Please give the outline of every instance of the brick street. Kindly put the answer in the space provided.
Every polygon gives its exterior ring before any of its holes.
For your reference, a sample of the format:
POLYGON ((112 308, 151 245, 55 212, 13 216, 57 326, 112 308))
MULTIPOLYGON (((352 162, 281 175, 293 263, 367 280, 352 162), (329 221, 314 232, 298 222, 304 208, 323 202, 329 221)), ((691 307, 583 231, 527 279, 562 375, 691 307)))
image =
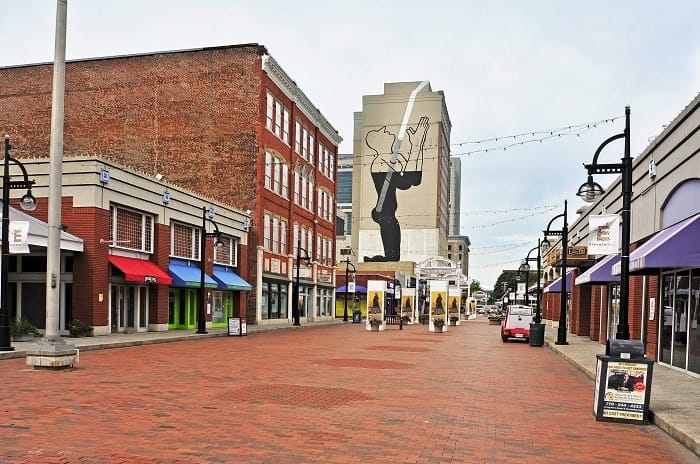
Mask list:
POLYGON ((383 332, 366 332, 363 324, 343 324, 264 332, 242 337, 225 337, 84 352, 76 368, 60 371, 31 370, 22 358, 0 361, 3 390, 0 401, 0 463, 460 463, 698 463, 697 457, 656 427, 597 422, 592 414, 594 382, 547 347, 533 347, 521 342, 501 343, 498 328, 481 319, 467 322, 442 334, 428 334, 426 325, 394 326, 383 332))

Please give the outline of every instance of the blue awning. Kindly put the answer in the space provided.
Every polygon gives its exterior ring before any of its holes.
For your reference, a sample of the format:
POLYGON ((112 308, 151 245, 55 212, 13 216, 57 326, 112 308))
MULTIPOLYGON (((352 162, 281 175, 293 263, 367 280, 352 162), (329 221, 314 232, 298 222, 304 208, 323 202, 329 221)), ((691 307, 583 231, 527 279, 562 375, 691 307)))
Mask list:
MULTIPOLYGON (((629 262, 629 273, 655 273, 664 268, 682 268, 687 267, 696 268, 700 267, 700 226, 700 212, 678 223, 660 231, 640 247, 630 253, 629 262)), ((611 271, 618 276, 621 272, 621 264, 617 263, 611 271)))
MULTIPOLYGON (((544 288, 543 293, 562 293, 562 280, 560 276, 559 278, 552 282, 551 284, 544 288)), ((566 292, 568 293, 572 291, 573 278, 572 280, 573 271, 566 272, 566 292)))
POLYGON ((606 284, 612 282, 619 282, 621 277, 612 275, 612 268, 615 264, 620 262, 620 255, 607 255, 605 257, 575 279, 576 285, 595 284, 606 284))
POLYGON ((213 278, 218 284, 218 288, 224 290, 239 290, 248 291, 252 290, 252 286, 236 273, 224 266, 216 266, 215 264, 213 271, 213 278))
MULTIPOLYGON (((176 287, 190 287, 199 288, 201 283, 201 272, 200 267, 193 264, 187 261, 183 261, 171 260, 168 267, 169 273, 173 280, 171 286, 176 287)), ((218 284, 210 276, 205 274, 205 287, 212 288, 217 288, 218 284)))

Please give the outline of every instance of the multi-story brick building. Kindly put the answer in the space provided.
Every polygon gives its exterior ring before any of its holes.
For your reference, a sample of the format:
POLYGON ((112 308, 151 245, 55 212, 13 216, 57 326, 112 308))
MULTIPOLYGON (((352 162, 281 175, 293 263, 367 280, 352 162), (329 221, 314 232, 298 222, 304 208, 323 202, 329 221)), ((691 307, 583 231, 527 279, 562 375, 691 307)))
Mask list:
MULTIPOLYGON (((245 303, 248 323, 288 323, 292 306, 290 297, 295 279, 295 258, 308 256, 313 266, 300 270, 300 309, 302 318, 333 318, 334 279, 335 189, 337 147, 341 140, 339 134, 264 48, 257 44, 241 45, 70 61, 66 65, 64 141, 64 155, 96 155, 152 176, 162 174, 170 183, 239 210, 251 212, 248 243, 241 248, 247 268, 239 269, 240 275, 254 286, 245 303)), ((37 64, 0 68, 0 130, 13 135, 14 158, 46 156, 49 150, 52 77, 52 64, 37 64)))

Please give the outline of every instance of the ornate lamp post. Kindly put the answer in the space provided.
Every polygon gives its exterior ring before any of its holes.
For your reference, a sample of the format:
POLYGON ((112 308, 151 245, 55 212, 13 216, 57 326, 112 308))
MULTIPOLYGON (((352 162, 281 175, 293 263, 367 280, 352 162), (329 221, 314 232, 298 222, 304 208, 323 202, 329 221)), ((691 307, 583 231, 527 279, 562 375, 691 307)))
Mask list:
POLYGON ((567 201, 565 199, 564 206, 564 213, 558 215, 551 219, 544 233, 544 240, 541 241, 542 254, 546 253, 551 246, 547 236, 561 236, 562 254, 562 262, 561 266, 562 270, 562 284, 560 312, 557 340, 555 344, 560 345, 564 345, 568 344, 567 339, 567 292, 566 283, 568 243, 567 201), (551 222, 563 216, 564 222, 562 230, 551 230, 551 222))
POLYGON ((602 187, 593 181, 593 174, 622 174, 622 203, 621 220, 622 224, 621 233, 621 255, 620 298, 619 321, 617 328, 616 339, 629 340, 628 310, 629 302, 629 264, 631 225, 632 165, 632 159, 630 153, 630 106, 625 106, 625 118, 626 122, 624 131, 607 139, 597 148, 591 164, 584 165, 588 173, 587 183, 582 184, 577 193, 584 201, 592 202, 605 192, 602 187), (624 156, 620 163, 608 164, 598 164, 597 160, 600 153, 607 144, 624 137, 624 156))
MULTIPOLYGON (((526 290, 529 285, 529 277, 530 267, 529 262, 533 261, 537 261, 537 277, 536 310, 534 320, 535 323, 540 323, 541 321, 540 305, 541 291, 540 286, 541 264, 541 242, 538 238, 538 245, 529 251, 523 263, 520 267, 520 272, 526 272, 526 290), (537 252, 537 258, 530 258, 531 253, 536 250, 537 252)), ((529 292, 526 291, 525 304, 529 306, 529 292)))
POLYGON ((197 322, 197 334, 206 334, 205 307, 207 301, 205 284, 206 240, 209 237, 215 237, 215 248, 224 246, 220 239, 221 235, 216 224, 213 220, 216 211, 212 208, 203 207, 202 218, 202 222, 200 242, 200 266, 201 270, 200 279, 200 301, 197 322), (206 232, 206 226, 208 220, 214 227, 214 232, 206 232))
MULTIPOLYGON (((307 251, 301 247, 301 239, 298 237, 296 257, 296 268, 295 283, 293 289, 293 299, 292 310, 293 326, 300 326, 299 299, 300 273, 299 272, 301 261, 305 261, 309 263, 311 258, 308 255, 307 251), (302 251, 304 252, 304 256, 300 256, 302 251)), ((346 283, 346 291, 347 289, 347 281, 346 283)))
POLYGON ((347 307, 348 303, 349 283, 349 268, 352 267, 353 275, 356 271, 354 265, 350 262, 350 258, 348 255, 346 258, 345 285, 344 302, 343 322, 348 322, 348 314, 347 307))
POLYGON ((2 226, 0 284, 0 351, 13 351, 14 349, 11 345, 10 322, 10 313, 8 305, 8 283, 9 261, 9 228, 10 222, 9 213, 10 189, 27 189, 27 193, 20 199, 20 207, 25 210, 32 211, 36 209, 37 202, 30 192, 35 180, 28 180, 28 174, 22 163, 10 156, 10 136, 5 134, 4 147, 4 160, 2 202, 2 226), (23 175, 23 181, 10 181, 9 162, 15 163, 21 170, 23 175))

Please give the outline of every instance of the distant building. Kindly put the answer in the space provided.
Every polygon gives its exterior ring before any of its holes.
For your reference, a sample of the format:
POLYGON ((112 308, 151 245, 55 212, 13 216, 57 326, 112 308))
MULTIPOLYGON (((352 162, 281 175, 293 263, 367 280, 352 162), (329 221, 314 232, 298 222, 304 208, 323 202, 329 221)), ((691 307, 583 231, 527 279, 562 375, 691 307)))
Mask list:
POLYGON ((395 262, 402 261, 421 262, 432 256, 446 256, 447 248, 450 178, 450 136, 451 126, 443 91, 432 91, 429 81, 384 84, 384 94, 363 96, 363 110, 355 114, 355 128, 353 150, 353 189, 352 246, 360 262, 395 262))

